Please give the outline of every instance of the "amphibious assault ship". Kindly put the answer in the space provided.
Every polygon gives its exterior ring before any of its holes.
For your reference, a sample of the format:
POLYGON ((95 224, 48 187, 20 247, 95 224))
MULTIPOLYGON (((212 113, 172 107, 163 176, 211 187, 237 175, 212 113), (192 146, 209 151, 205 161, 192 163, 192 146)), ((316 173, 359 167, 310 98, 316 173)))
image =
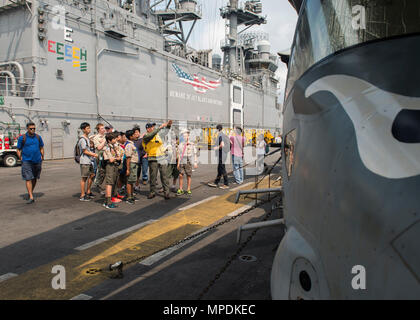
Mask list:
POLYGON ((194 50, 187 44, 197 21, 203 17, 201 7, 197 0, 39 0, 0 0, 0 128, 11 140, 24 132, 25 123, 32 121, 37 125, 37 132, 44 138, 46 160, 72 157, 80 123, 86 121, 93 126, 99 121, 121 130, 132 128, 136 123, 142 127, 148 122, 160 122, 172 118, 178 125, 201 130, 208 133, 218 122, 229 128, 239 125, 254 132, 260 130, 280 131, 280 112, 277 100, 278 81, 275 75, 277 68, 277 56, 271 54, 267 34, 244 32, 252 26, 268 23, 262 13, 261 0, 241 1, 231 0, 219 12, 226 22, 226 37, 220 41, 223 56, 213 55, 211 50, 194 50))

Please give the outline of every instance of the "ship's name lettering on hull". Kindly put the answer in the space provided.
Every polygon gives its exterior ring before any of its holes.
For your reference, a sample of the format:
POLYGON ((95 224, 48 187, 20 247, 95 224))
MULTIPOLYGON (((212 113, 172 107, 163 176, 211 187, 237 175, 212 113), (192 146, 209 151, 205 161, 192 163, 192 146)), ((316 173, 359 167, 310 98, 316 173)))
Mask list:
POLYGON ((206 97, 200 97, 202 96, 187 93, 173 90, 169 91, 169 96, 173 98, 183 99, 184 100, 194 102, 211 104, 221 106, 223 106, 223 102, 219 100, 206 97))

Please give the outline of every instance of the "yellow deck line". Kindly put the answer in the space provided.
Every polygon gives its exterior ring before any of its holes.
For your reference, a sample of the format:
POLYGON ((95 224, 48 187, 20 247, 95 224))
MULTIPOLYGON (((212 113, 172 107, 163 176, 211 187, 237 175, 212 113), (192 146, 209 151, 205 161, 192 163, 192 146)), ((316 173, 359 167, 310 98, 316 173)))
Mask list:
MULTIPOLYGON (((0 299, 69 299, 78 295, 108 279, 109 274, 104 272, 88 275, 86 271, 92 268, 104 268, 111 263, 120 260, 126 261, 144 255, 149 255, 164 248, 173 243, 186 237, 200 229, 208 226, 248 203, 250 199, 243 199, 237 204, 233 203, 237 193, 231 191, 212 200, 163 218, 132 233, 108 241, 78 253, 72 254, 27 272, 19 276, 0 283, 0 299), (66 270, 66 290, 52 290, 51 282, 55 274, 50 273, 54 265, 63 265, 66 270)), ((265 188, 269 184, 267 179, 260 184, 258 188, 265 188)))

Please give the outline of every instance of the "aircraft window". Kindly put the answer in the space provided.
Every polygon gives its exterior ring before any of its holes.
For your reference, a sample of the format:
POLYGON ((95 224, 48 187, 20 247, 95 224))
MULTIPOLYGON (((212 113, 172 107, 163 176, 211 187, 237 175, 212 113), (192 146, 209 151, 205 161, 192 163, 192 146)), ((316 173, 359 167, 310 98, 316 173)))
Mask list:
POLYGON ((295 81, 308 69, 317 62, 333 53, 348 47, 374 40, 388 38, 394 36, 416 33, 420 32, 420 1, 412 0, 307 0, 302 8, 297 27, 295 39, 289 64, 289 73, 286 93, 287 97, 295 81))

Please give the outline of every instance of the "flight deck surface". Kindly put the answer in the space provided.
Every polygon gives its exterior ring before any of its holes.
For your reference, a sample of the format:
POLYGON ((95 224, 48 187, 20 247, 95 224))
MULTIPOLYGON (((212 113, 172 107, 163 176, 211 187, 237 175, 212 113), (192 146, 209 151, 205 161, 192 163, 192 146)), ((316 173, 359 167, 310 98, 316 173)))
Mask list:
MULTIPOLYGON (((123 203, 113 210, 102 208, 103 199, 98 195, 90 202, 79 202, 79 169, 73 160, 45 161, 42 174, 35 191, 36 203, 28 206, 24 200, 25 188, 20 176, 20 168, 0 168, 0 184, 6 187, 0 195, 2 223, 0 241, 0 299, 38 299, 42 300, 59 299, 148 299, 152 300, 169 299, 179 300, 214 299, 250 299, 263 300, 270 299, 270 274, 272 262, 283 232, 282 226, 259 230, 242 249, 238 251, 253 231, 244 231, 240 245, 236 243, 237 228, 246 223, 279 218, 280 211, 271 208, 279 199, 268 201, 255 209, 250 209, 256 201, 267 200, 264 196, 241 198, 239 203, 235 203, 237 189, 252 189, 255 184, 255 177, 248 176, 241 186, 232 184, 229 190, 210 188, 205 184, 215 179, 216 165, 202 165, 193 173, 192 196, 176 196, 173 192, 169 201, 159 195, 151 200, 146 199, 149 186, 142 186, 135 206, 123 203), (52 284, 57 273, 53 273, 54 266, 63 266, 65 271, 65 289, 53 289, 52 284), (122 277, 117 271, 108 272, 108 266, 118 261, 123 261, 122 277), (231 220, 205 232, 208 228, 226 220, 231 220), (197 237, 187 238, 196 233, 200 233, 197 237), (211 283, 219 273, 219 279, 211 283)), ((280 174, 275 170, 269 179, 264 179, 257 188, 275 187, 280 185, 275 180, 280 174)), ((267 163, 277 160, 274 155, 267 159, 267 163)))

